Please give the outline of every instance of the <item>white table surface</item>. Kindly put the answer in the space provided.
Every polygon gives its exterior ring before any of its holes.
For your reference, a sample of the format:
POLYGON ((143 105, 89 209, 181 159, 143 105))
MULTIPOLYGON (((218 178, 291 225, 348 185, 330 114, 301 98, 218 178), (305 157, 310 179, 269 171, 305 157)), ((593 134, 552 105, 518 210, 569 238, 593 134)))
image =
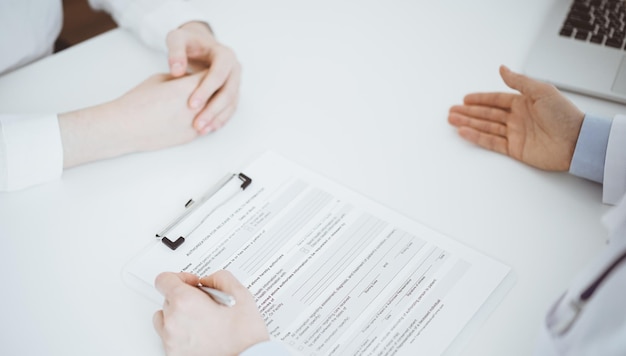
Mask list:
MULTIPOLYGON (((162 355, 159 337, 152 329, 152 313, 159 308, 122 283, 121 268, 148 243, 163 224, 180 211, 185 200, 198 195, 228 171, 237 171, 269 148, 511 266, 518 281, 462 350, 463 355, 531 355, 544 312, 576 272, 602 247, 606 233, 599 219, 608 208, 601 204, 601 186, 571 176, 540 171, 463 142, 446 122, 448 107, 459 102, 468 91, 506 90, 497 73, 500 63, 521 71, 530 45, 553 1, 538 0, 342 1, 321 0, 306 3, 284 0, 258 1, 211 1, 202 2, 220 39, 235 50, 244 68, 240 104, 236 115, 223 130, 184 146, 97 162, 65 171, 61 180, 13 193, 0 193, 0 319, 0 355, 162 355)), ((115 98, 152 73, 167 70, 164 54, 148 50, 124 30, 115 30, 0 78, 0 113, 41 113, 66 111, 115 98)), ((625 106, 568 93, 583 110, 609 116, 626 112, 625 106)))

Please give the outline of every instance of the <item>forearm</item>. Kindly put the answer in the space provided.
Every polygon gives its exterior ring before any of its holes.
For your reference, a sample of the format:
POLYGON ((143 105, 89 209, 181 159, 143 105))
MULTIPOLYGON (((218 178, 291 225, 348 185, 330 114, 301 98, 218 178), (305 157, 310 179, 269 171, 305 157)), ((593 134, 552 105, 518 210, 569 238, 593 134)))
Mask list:
POLYGON ((110 158, 137 151, 132 140, 127 135, 128 130, 119 123, 125 120, 118 120, 120 113, 115 111, 111 102, 96 106, 58 115, 59 125, 63 150, 63 167, 68 168, 94 161, 110 158))
POLYGON ((149 78, 119 98, 103 104, 59 115, 59 124, 64 156, 63 166, 67 168, 97 160, 111 158, 135 152, 155 150, 188 142, 199 136, 191 124, 198 111, 187 108, 186 101, 188 95, 196 86, 203 73, 169 81, 167 75, 156 75, 149 78))

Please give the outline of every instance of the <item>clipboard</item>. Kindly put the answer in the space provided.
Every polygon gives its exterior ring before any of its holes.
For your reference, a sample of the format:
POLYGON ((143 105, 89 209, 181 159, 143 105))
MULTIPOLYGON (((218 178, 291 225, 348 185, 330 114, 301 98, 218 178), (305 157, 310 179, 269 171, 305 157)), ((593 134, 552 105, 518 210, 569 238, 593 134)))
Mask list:
MULTIPOLYGON (((142 252, 150 250, 157 244, 167 247, 162 249, 173 253, 188 240, 189 236, 217 211, 235 197, 245 191, 252 183, 252 179, 246 173, 228 173, 213 185, 197 199, 190 198, 184 205, 184 211, 172 220, 156 234, 154 240, 147 245, 142 252)), ((122 268, 121 275, 123 282, 131 289, 150 300, 158 305, 162 303, 163 298, 156 290, 153 285, 139 278, 128 270, 131 260, 122 268)))
POLYGON ((156 238, 160 240, 163 244, 173 250, 175 250, 185 242, 185 237, 194 232, 205 220, 209 218, 211 214, 234 196, 234 194, 230 195, 227 199, 214 206, 209 212, 204 214, 199 222, 193 225, 190 231, 186 232, 184 235, 180 235, 174 239, 170 236, 176 236, 170 234, 175 228, 188 219, 206 203, 212 199, 219 191, 225 187, 237 177, 241 182, 239 191, 243 191, 252 183, 252 179, 243 173, 237 174, 228 174, 223 178, 196 201, 189 199, 184 205, 186 210, 179 216, 171 221, 166 227, 156 234, 156 238))
MULTIPOLYGON (((133 289, 158 304, 164 301, 153 285, 154 277, 164 270, 206 274, 216 269, 229 269, 256 296, 259 309, 282 337, 291 337, 292 331, 310 324, 309 334, 330 333, 321 336, 368 340, 370 335, 362 326, 373 325, 370 333, 379 328, 391 341, 409 331, 414 339, 402 346, 401 354, 413 354, 418 349, 432 350, 431 354, 455 354, 496 307, 515 281, 509 267, 330 180, 269 152, 243 170, 251 175, 229 174, 197 200, 188 202, 185 212, 168 224, 151 244, 124 267, 122 279, 133 289), (332 317, 338 312, 353 316, 349 323, 332 317), (332 329, 318 327, 326 320, 334 321, 332 329), (419 323, 424 320, 423 329, 417 329, 419 323), (378 318, 383 312, 390 317, 378 318), (394 304, 386 303, 392 297, 394 304)), ((293 337, 284 341, 293 354, 316 351, 293 337)), ((314 347, 330 347, 334 344, 320 345, 314 347)), ((345 347, 358 347, 360 342, 345 347)))

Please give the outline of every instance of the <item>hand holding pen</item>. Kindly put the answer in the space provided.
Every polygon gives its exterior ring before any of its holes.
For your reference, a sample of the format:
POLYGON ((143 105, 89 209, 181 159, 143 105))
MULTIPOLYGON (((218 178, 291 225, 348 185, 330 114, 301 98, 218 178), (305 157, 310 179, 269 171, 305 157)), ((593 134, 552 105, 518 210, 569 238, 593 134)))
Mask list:
POLYGON ((156 312, 153 319, 154 327, 161 338, 167 355, 206 355, 208 350, 210 354, 221 355, 239 354, 251 346, 269 339, 269 334, 251 293, 228 271, 222 270, 208 276, 200 278, 194 274, 165 272, 156 277, 155 284, 156 288, 164 297, 163 309, 156 312))

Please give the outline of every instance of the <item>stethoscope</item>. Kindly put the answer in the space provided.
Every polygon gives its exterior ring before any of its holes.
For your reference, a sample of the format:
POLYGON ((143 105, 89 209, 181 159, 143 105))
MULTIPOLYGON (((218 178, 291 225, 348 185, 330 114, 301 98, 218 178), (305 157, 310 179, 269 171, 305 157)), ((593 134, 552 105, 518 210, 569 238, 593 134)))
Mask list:
POLYGON ((563 294, 547 317, 547 326, 551 333, 556 336, 561 336, 567 333, 575 323, 582 311, 584 307, 604 280, 626 259, 626 251, 623 251, 621 255, 616 258, 596 279, 583 290, 577 298, 573 298, 563 304, 563 300, 568 293, 563 294))

